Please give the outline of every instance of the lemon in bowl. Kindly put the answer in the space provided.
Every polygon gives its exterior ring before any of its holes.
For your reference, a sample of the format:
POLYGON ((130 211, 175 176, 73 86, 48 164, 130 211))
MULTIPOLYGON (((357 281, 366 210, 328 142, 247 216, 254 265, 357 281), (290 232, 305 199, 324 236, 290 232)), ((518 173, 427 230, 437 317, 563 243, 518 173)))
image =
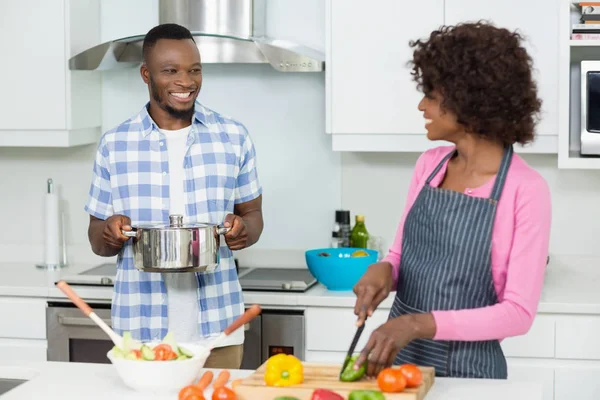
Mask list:
POLYGON ((378 256, 378 252, 374 250, 357 248, 320 248, 318 249, 312 249, 305 252, 305 259, 310 272, 318 282, 324 285, 328 290, 337 291, 351 291, 353 287, 366 271, 369 265, 377 262, 378 256))

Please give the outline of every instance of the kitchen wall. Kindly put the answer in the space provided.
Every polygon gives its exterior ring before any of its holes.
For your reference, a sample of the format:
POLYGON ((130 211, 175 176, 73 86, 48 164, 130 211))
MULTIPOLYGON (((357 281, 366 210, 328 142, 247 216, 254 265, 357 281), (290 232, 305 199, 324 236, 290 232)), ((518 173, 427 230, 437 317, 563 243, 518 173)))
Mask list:
MULTIPOLYGON (((242 121, 248 129, 257 147, 259 176, 264 189, 265 231, 255 249, 304 249, 327 244, 331 233, 332 217, 341 202, 341 155, 331 152, 331 138, 325 134, 324 73, 280 73, 268 65, 205 65, 203 70, 204 80, 199 100, 207 106, 242 121)), ((0 179, 4 205, 0 217, 13 231, 3 233, 0 239, 0 261, 41 260, 43 255, 43 196, 46 178, 52 177, 61 191, 67 216, 67 236, 71 261, 100 261, 90 252, 87 236, 88 216, 83 210, 90 182, 95 145, 69 149, 0 149, 0 168, 6 172, 0 179)), ((324 51, 324 11, 319 0, 285 2, 269 2, 267 18, 267 31, 270 36, 295 41, 324 51), (301 17, 309 21, 300 26, 297 21, 301 17), (317 17, 310 18, 317 9, 317 17)), ((139 111, 148 100, 147 89, 140 78, 138 68, 102 72, 103 86, 103 130, 110 129, 139 111)), ((106 41, 130 35, 144 34, 158 22, 158 0, 102 0, 101 41, 106 41)))
MULTIPOLYGON (((365 215, 369 231, 384 238, 386 245, 391 244, 404 204, 407 188, 417 154, 379 153, 332 153, 330 139, 324 132, 324 73, 280 73, 265 65, 205 65, 204 82, 200 100, 209 107, 233 116, 246 124, 257 146, 259 172, 264 189, 265 231, 254 251, 245 251, 246 256, 266 250, 295 250, 298 257, 305 248, 327 246, 335 209, 340 206, 365 215)), ((0 261, 40 261, 43 254, 43 196, 46 178, 52 177, 58 185, 66 212, 70 262, 97 262, 101 260, 90 252, 87 237, 88 217, 83 210, 89 186, 95 145, 68 149, 0 148, 0 192, 1 196, 0 219, 5 227, 0 234, 0 261)), ((551 247, 551 253, 600 255, 596 239, 600 234, 600 171, 556 170, 556 156, 529 155, 524 158, 542 173, 552 187, 554 218, 551 247)), ((268 4, 267 27, 268 35, 295 41, 324 51, 324 2, 317 0, 270 0, 268 4)), ((149 97, 136 69, 103 72, 103 128, 108 129, 137 112, 149 97)), ((102 41, 145 32, 157 22, 157 1, 138 0, 132 1, 102 0, 102 41)))

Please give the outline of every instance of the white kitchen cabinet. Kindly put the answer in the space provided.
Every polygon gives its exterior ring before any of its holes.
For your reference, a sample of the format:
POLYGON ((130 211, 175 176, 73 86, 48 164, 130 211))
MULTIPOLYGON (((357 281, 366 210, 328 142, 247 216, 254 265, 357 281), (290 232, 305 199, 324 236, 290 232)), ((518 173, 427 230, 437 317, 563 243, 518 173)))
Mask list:
POLYGON ((501 346, 506 357, 531 358, 554 358, 556 345, 555 342, 555 325, 556 321, 554 316, 544 315, 537 315, 530 329, 526 334, 507 338, 501 341, 501 346))
MULTIPOLYGON (((312 307, 305 310, 306 328, 306 351, 313 351, 339 352, 343 353, 347 351, 353 339, 356 329, 355 323, 357 318, 352 308, 347 307, 341 308, 323 308, 312 307), (325 332, 330 332, 336 334, 322 334, 325 332)), ((372 316, 367 321, 363 332, 356 346, 358 352, 365 346, 372 332, 381 325, 387 321, 390 309, 377 309, 372 316)))
POLYGON ((70 56, 88 47, 98 44, 100 39, 100 4, 98 0, 5 0, 0 6, 3 21, 0 25, 0 52, 3 56, 3 61, 0 65, 0 76, 4 77, 2 85, 4 95, 0 99, 0 107, 3 111, 0 121, 0 146, 45 147, 64 147, 97 142, 101 124, 101 75, 97 72, 68 70, 68 61, 70 56))
POLYGON ((417 89, 407 65, 413 54, 408 41, 426 36, 443 23, 444 0, 431 0, 416 2, 409 2, 394 0, 383 0, 373 3, 357 0, 329 0, 327 26, 326 93, 327 133, 333 134, 334 148, 337 141, 351 135, 362 135, 354 140, 365 140, 373 144, 375 140, 393 140, 398 137, 411 138, 420 143, 426 142, 423 115, 417 108, 422 95, 417 89))
POLYGON ((508 374, 508 380, 520 382, 533 382, 541 385, 543 392, 543 400, 554 400, 554 367, 543 360, 526 360, 507 358, 508 374))
POLYGON ((357 0, 329 0, 326 33, 327 64, 326 79, 326 132, 332 135, 332 147, 334 151, 374 151, 419 152, 444 143, 429 141, 426 137, 422 113, 416 108, 422 96, 416 87, 407 64, 412 58, 412 50, 409 46, 409 40, 426 37, 441 25, 471 20, 488 19, 509 29, 520 28, 530 41, 528 47, 534 60, 543 107, 542 119, 538 127, 539 136, 534 144, 524 147, 516 145, 516 151, 523 153, 545 153, 556 154, 558 150, 558 86, 558 17, 560 0, 533 0, 529 1, 511 0, 491 4, 477 0, 434 0, 415 2, 384 0, 373 3, 357 0))
POLYGON ((25 340, 0 338, 0 363, 8 363, 16 361, 37 362, 43 362, 47 360, 47 340, 25 340))
POLYGON ((2 322, 0 324, 0 362, 23 361, 45 361, 47 357, 46 310, 46 299, 38 298, 12 297, 0 297, 0 318, 2 322))
POLYGON ((547 152, 558 153, 558 106, 559 36, 559 10, 562 0, 507 0, 492 3, 478 0, 445 0, 445 24, 452 25, 462 22, 482 20, 487 20, 499 26, 512 30, 518 29, 525 37, 524 44, 533 60, 535 71, 535 78, 538 84, 538 92, 542 102, 542 115, 536 131, 538 135, 537 144, 545 148, 547 152))
POLYGON ((556 358, 578 360, 600 360, 600 347, 598 344, 598 333, 600 330, 600 316, 592 315, 576 315, 572 316, 564 316, 557 319, 556 326, 556 358))
POLYGON ((0 338, 35 339, 46 339, 46 303, 45 299, 17 297, 0 297, 0 318, 2 322, 0 324, 0 338))
POLYGON ((554 395, 555 400, 569 400, 573 399, 580 400, 598 400, 600 397, 600 365, 596 363, 588 365, 567 365, 556 368, 555 373, 555 391, 554 395))

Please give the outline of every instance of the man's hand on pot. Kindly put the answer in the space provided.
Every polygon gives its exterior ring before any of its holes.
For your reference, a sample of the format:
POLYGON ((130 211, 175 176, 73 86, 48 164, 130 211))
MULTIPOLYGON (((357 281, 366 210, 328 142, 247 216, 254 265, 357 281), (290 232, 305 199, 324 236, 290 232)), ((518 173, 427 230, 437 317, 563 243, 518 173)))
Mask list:
POLYGON ((245 222, 239 215, 229 214, 225 217, 224 226, 225 227, 230 229, 224 236, 226 242, 228 246, 231 250, 239 250, 243 249, 247 246, 248 238, 248 234, 245 222))
POLYGON ((130 218, 124 215, 114 215, 105 220, 105 226, 102 235, 105 242, 107 246, 114 248, 120 249, 126 241, 131 238, 123 235, 122 230, 126 231, 130 231, 132 230, 130 218))

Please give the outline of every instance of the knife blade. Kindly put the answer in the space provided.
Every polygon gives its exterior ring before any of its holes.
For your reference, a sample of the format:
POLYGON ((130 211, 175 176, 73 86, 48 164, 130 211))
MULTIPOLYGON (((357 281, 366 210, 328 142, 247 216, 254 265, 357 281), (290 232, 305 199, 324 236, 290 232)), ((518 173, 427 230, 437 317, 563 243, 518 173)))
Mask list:
POLYGON ((340 373, 340 379, 343 372, 346 368, 351 358, 358 341, 364 329, 366 321, 365 320, 360 327, 358 327, 346 356, 341 370, 340 373))

